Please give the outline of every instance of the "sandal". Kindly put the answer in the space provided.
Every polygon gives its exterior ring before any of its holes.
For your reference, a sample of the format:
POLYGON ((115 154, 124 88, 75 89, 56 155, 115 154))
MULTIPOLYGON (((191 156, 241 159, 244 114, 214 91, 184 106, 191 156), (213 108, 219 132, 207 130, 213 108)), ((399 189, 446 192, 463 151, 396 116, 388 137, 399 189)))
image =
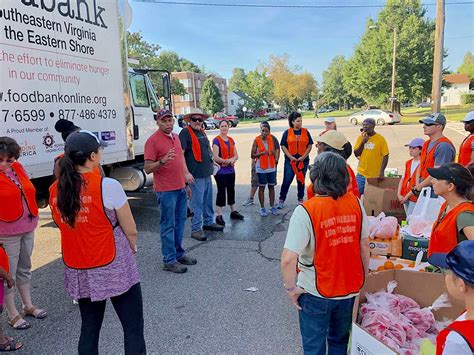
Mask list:
POLYGON ((12 319, 8 319, 8 324, 13 328, 17 330, 25 330, 30 328, 31 326, 28 322, 22 319, 22 317, 18 314, 17 316, 12 319), (16 327, 15 325, 16 323, 20 321, 21 320, 22 320, 16 327))
POLYGON ((46 318, 48 314, 47 313, 46 311, 42 309, 38 309, 33 306, 30 308, 23 308, 24 312, 24 315, 28 317, 33 317, 36 319, 42 319, 46 318))
POLYGON ((0 342, 0 352, 4 352, 15 351, 21 349, 23 346, 23 344, 19 342, 16 342, 13 338, 9 337, 5 337, 5 338, 7 341, 6 343, 2 344, 0 342))

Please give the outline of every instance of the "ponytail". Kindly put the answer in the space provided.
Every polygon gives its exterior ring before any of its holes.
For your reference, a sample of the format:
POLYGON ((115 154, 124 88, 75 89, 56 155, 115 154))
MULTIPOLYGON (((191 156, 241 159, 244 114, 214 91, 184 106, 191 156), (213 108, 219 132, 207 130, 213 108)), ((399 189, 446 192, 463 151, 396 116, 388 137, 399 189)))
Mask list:
POLYGON ((80 197, 81 189, 84 184, 82 174, 78 172, 76 166, 78 165, 82 165, 87 161, 88 157, 84 157, 84 155, 77 152, 69 153, 68 152, 59 160, 59 174, 57 190, 58 190, 58 196, 57 205, 60 212, 61 216, 65 222, 72 227, 74 227, 77 216, 81 208, 81 201, 80 197))

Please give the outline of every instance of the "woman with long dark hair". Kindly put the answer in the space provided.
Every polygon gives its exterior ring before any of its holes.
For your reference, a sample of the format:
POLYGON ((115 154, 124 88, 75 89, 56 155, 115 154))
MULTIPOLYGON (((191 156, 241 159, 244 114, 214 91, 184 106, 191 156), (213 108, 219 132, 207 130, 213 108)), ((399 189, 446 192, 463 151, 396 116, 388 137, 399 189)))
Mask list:
MULTIPOLYGON (((60 133, 63 140, 65 142, 68 136, 73 133, 81 130, 81 128, 77 126, 72 122, 68 120, 64 119, 59 119, 55 124, 55 130, 60 133)), ((57 178, 59 175, 59 163, 60 159, 65 155, 63 153, 55 157, 54 162, 54 176, 57 178)), ((94 172, 100 175, 104 175, 103 171, 100 165, 94 168, 94 172)))
MULTIPOLYGON (((40 319, 47 318, 47 313, 44 309, 33 307, 31 296, 31 257, 34 245, 34 233, 39 220, 38 209, 35 196, 36 190, 23 166, 18 161, 22 149, 15 140, 9 137, 0 137, 0 242, 4 247, 9 258, 10 273, 16 284, 21 300, 24 315, 40 319)), ((8 315, 8 322, 14 329, 23 330, 30 328, 30 324, 20 314, 15 305, 15 288, 7 288, 4 299, 8 315)))
POLYGON ((428 254, 428 262, 434 265, 438 265, 442 264, 448 253, 460 242, 467 239, 474 240, 474 204, 472 203, 470 194, 473 186, 474 180, 469 170, 460 164, 456 163, 449 163, 436 168, 428 168, 428 172, 432 179, 433 192, 446 200, 442 206, 437 220, 433 226, 429 243, 428 254))
POLYGON ((276 207, 282 210, 290 186, 295 176, 297 179, 297 194, 298 202, 302 203, 304 198, 305 176, 309 162, 309 155, 311 151, 313 143, 312 137, 307 129, 302 127, 302 117, 300 113, 296 112, 292 112, 288 117, 289 127, 283 134, 280 144, 281 148, 285 155, 284 172, 284 179, 280 191, 279 202, 276 207))
POLYGON ((123 327, 125 342, 125 354, 145 354, 146 350, 143 332, 143 310, 141 290, 138 270, 134 255, 137 251, 137 229, 125 194, 119 183, 115 180, 93 173, 94 168, 100 164, 102 150, 105 145, 92 132, 86 131, 79 131, 68 136, 65 143, 65 154, 59 164, 59 179, 50 187, 50 204, 54 221, 60 228, 63 259, 65 266, 65 286, 70 296, 78 300, 82 320, 81 333, 78 346, 79 354, 98 354, 99 335, 107 301, 109 297, 123 327))
POLYGON ((305 354, 346 354, 352 320, 352 312, 355 299, 363 285, 369 262, 370 253, 368 238, 370 229, 367 217, 360 200, 351 192, 346 191, 349 180, 346 161, 338 154, 330 152, 324 152, 318 155, 310 172, 310 178, 314 185, 315 196, 295 208, 290 220, 285 243, 281 258, 281 271, 288 298, 295 308, 299 311, 300 329, 305 354))

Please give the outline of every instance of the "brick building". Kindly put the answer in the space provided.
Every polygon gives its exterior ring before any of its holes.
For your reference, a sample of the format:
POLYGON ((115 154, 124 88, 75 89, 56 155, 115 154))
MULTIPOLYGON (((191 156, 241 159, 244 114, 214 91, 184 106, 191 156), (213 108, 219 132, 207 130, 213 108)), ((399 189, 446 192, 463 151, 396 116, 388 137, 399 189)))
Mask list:
MULTIPOLYGON (((192 108, 200 108, 199 103, 201 92, 201 90, 205 80, 210 76, 208 75, 191 72, 172 72, 172 78, 178 79, 183 84, 187 91, 187 94, 182 96, 176 95, 172 95, 172 102, 174 114, 185 114, 190 112, 192 108)), ((224 112, 228 112, 227 93, 227 86, 226 79, 211 75, 211 76, 221 95, 224 103, 224 112)))

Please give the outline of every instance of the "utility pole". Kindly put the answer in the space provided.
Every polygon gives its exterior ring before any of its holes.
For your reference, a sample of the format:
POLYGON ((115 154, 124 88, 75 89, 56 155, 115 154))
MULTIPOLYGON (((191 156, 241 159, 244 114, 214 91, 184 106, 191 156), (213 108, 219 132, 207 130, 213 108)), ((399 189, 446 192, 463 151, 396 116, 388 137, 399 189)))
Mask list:
POLYGON ((395 105, 396 99, 395 92, 396 72, 396 65, 397 45, 397 29, 398 28, 394 27, 393 32, 393 45, 392 66, 392 73, 391 94, 391 111, 395 113, 395 105))
POLYGON ((444 40, 445 12, 445 0, 437 0, 436 23, 435 38, 434 57, 433 70, 432 93, 432 104, 431 109, 433 113, 440 112, 441 104, 441 92, 442 78, 443 62, 444 40))

